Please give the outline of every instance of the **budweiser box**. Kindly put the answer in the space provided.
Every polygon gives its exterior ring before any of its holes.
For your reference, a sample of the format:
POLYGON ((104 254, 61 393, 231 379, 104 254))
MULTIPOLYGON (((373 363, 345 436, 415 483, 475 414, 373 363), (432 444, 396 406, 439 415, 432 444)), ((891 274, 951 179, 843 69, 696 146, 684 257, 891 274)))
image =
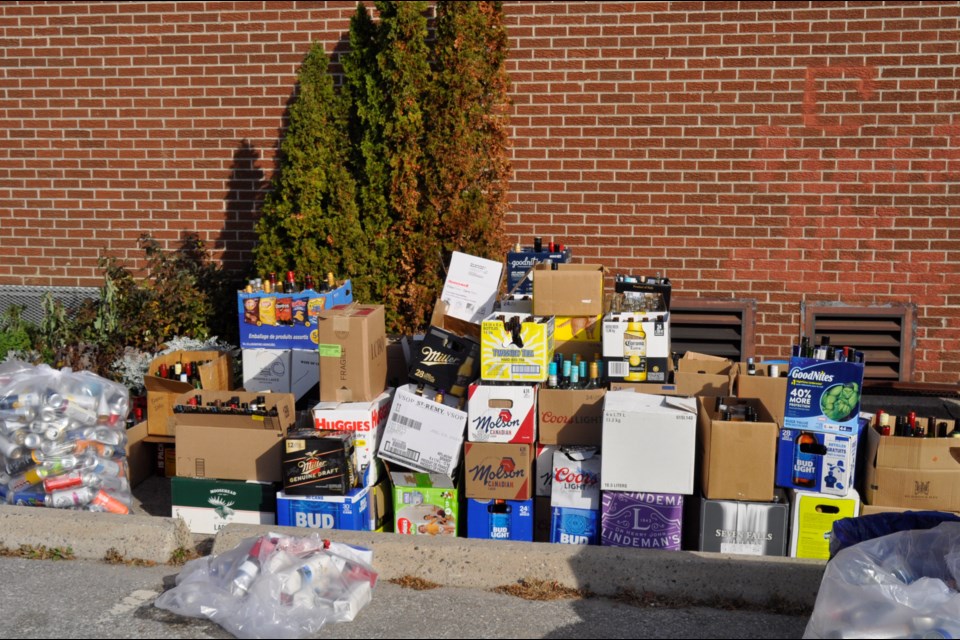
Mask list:
POLYGON ((681 550, 684 496, 676 494, 632 493, 624 492, 602 491, 600 545, 611 546, 669 550, 681 550))
MULTIPOLYGON (((867 428, 866 433, 866 463, 865 498, 868 503, 920 510, 960 511, 960 439, 951 437, 933 437, 929 438, 882 436, 873 428, 867 428)), ((949 430, 953 429, 954 422, 948 419, 949 430)))
POLYGON ((319 384, 319 352, 315 349, 308 350, 296 349, 244 349, 242 353, 243 367, 243 388, 247 391, 263 391, 279 393, 292 393, 298 401, 319 384))
POLYGON ((689 396, 724 396, 731 395, 731 381, 733 368, 735 363, 725 358, 694 352, 688 351, 677 362, 677 369, 674 373, 674 382, 681 394, 689 396))
POLYGON ((289 526, 319 529, 333 529, 363 531, 371 531, 376 529, 375 522, 371 522, 370 487, 353 488, 345 495, 314 496, 298 495, 293 496, 283 492, 277 492, 277 525, 282 526, 289 526))
POLYGON ((551 506, 556 507, 568 507, 596 511, 600 505, 600 488, 601 458, 595 447, 563 447, 553 453, 553 473, 551 495, 551 506))
POLYGON ((528 500, 534 496, 534 447, 530 444, 474 443, 467 442, 464 446, 465 497, 477 499, 528 500))
POLYGON ((372 486, 379 482, 381 475, 380 465, 376 456, 377 450, 389 415, 394 389, 388 389, 374 400, 366 402, 320 402, 312 408, 313 427, 318 430, 346 431, 352 433, 357 473, 363 486, 372 486))
POLYGON ((604 399, 607 392, 603 389, 579 390, 541 388, 538 395, 538 428, 539 442, 543 444, 560 445, 585 445, 600 446, 602 433, 604 399))
POLYGON ((345 495, 359 484, 354 468, 354 455, 353 434, 349 432, 331 431, 303 430, 289 433, 284 443, 283 466, 283 491, 289 495, 345 495))
POLYGON ((855 481, 858 440, 858 433, 849 434, 825 433, 784 428, 779 431, 775 482, 776 486, 842 496, 853 490, 855 481))
POLYGON ((449 331, 436 327, 430 327, 413 354, 408 378, 410 383, 427 385, 437 390, 442 390, 447 394, 459 398, 466 397, 468 386, 480 376, 480 345, 472 338, 459 336, 449 331))
POLYGON ((773 500, 776 463, 777 442, 779 431, 778 426, 763 403, 756 399, 721 397, 712 398, 698 397, 698 441, 701 463, 701 486, 704 496, 711 499, 748 500, 767 502, 773 500), (757 412, 758 421, 726 420, 717 412, 720 405, 736 410, 737 406, 748 406, 757 412))
POLYGON ((458 465, 468 416, 466 412, 417 395, 410 384, 397 388, 377 455, 382 459, 411 469, 428 473, 437 473, 452 477, 458 465))
POLYGON ((268 293, 238 293, 239 336, 241 349, 295 349, 316 350, 318 342, 316 331, 318 315, 324 310, 336 306, 353 302, 351 281, 347 281, 333 290, 324 293, 308 290, 291 294, 278 292, 268 293))
POLYGON ((758 556, 786 556, 789 542, 788 531, 790 509, 784 491, 778 490, 775 502, 752 502, 704 499, 700 502, 699 551, 758 556))
POLYGON ((694 488, 694 467, 696 451, 697 407, 695 398, 651 395, 629 391, 611 391, 605 395, 603 417, 603 461, 601 476, 603 490, 691 495, 694 488))
POLYGON ((147 373, 144 377, 144 386, 147 391, 147 419, 149 435, 174 436, 173 407, 178 396, 194 390, 194 386, 190 383, 164 378, 158 375, 161 366, 172 367, 178 364, 193 363, 198 368, 202 389, 206 391, 230 390, 234 387, 233 372, 233 359, 229 354, 217 351, 176 351, 158 356, 152 360, 147 373))
POLYGON ((562 544, 585 545, 597 545, 599 541, 600 526, 598 510, 573 508, 569 507, 551 507, 551 521, 550 542, 562 544))
POLYGON ((604 266, 597 264, 580 264, 560 263, 555 270, 544 264, 535 265, 533 273, 533 313, 538 316, 594 316, 604 313, 604 266))
POLYGON ((475 383, 469 386, 467 440, 471 442, 516 443, 534 444, 536 438, 536 424, 537 386, 529 385, 508 386, 479 384, 475 383))
POLYGON ((467 537, 480 539, 526 541, 534 541, 534 499, 520 500, 478 499, 468 499, 466 503, 467 509, 467 537))
POLYGON ((733 368, 734 389, 738 397, 760 399, 768 410, 776 423, 780 426, 784 426, 784 411, 787 389, 787 365, 773 364, 778 370, 782 370, 784 375, 771 376, 770 364, 761 362, 755 365, 755 373, 751 375, 747 373, 748 369, 746 363, 740 362, 733 368))
POLYGON ((828 560, 830 556, 829 551, 829 544, 834 522, 844 518, 853 518, 859 516, 860 498, 856 491, 851 491, 847 496, 841 497, 803 491, 791 490, 789 499, 792 506, 790 553, 791 557, 828 560))
POLYGON ((279 484, 260 482, 197 478, 173 477, 171 481, 172 518, 182 518, 192 533, 201 534, 215 534, 229 524, 235 523, 272 526, 276 524, 276 495, 279 484))
POLYGON ((292 394, 264 394, 230 391, 194 391, 176 396, 175 405, 188 408, 192 402, 201 406, 211 403, 220 403, 223 408, 232 404, 255 403, 263 398, 263 410, 258 412, 221 408, 219 413, 193 412, 174 412, 176 432, 175 441, 177 475, 183 477, 199 477, 247 481, 282 482, 281 462, 284 436, 296 420, 295 405, 292 394))
POLYGON ((671 351, 669 311, 656 314, 621 312, 607 314, 602 321, 603 354, 607 369, 607 376, 610 381, 643 382, 664 384, 668 382, 671 351), (642 376, 638 376, 636 371, 630 372, 628 353, 630 340, 637 341, 636 335, 626 330, 633 320, 639 324, 645 336, 643 350, 647 355, 641 359, 642 376), (637 377, 645 378, 640 381, 637 377))
POLYGON ((554 317, 536 317, 523 314, 513 314, 497 313, 484 319, 481 326, 480 378, 487 381, 542 382, 547 380, 549 364, 554 354, 554 317), (516 333, 507 329, 505 325, 515 318, 521 320, 520 331, 516 333))
POLYGON ((373 401, 387 388, 387 362, 384 306, 352 304, 333 307, 320 313, 317 318, 318 347, 320 358, 320 400, 344 402, 357 401, 373 401))
POLYGON ((456 537, 459 512, 459 495, 451 479, 445 475, 414 472, 391 472, 390 476, 393 488, 394 530, 397 534, 412 535, 438 535, 456 537))
POLYGON ((535 251, 533 247, 525 247, 520 251, 510 251, 506 255, 507 289, 515 294, 528 295, 533 293, 532 279, 528 277, 535 265, 550 260, 555 263, 569 263, 572 256, 570 249, 550 251, 535 251))
POLYGON ((785 401, 783 427, 790 429, 855 435, 858 431, 858 425, 864 368, 862 363, 845 362, 791 357, 788 375, 788 388, 785 401))

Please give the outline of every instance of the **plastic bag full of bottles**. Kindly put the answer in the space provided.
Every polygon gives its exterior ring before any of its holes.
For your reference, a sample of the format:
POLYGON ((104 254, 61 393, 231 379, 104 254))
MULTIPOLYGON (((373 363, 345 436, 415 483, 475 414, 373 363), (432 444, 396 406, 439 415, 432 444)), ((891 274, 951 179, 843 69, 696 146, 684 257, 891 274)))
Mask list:
POLYGON ((130 405, 129 391, 126 387, 86 371, 75 372, 67 368, 57 370, 45 365, 36 366, 14 361, 0 365, 0 500, 9 504, 129 514, 132 498, 126 459, 126 418, 130 405))

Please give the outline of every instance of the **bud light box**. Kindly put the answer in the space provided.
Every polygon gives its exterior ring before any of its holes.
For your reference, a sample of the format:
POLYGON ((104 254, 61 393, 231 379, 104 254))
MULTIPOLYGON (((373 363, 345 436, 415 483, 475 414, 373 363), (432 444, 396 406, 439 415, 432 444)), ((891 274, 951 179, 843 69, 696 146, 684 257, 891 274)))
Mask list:
POLYGON ((198 478, 173 477, 171 483, 172 517, 183 519, 192 533, 214 534, 230 523, 272 525, 276 524, 276 495, 280 484, 268 482, 251 482, 198 478))
POLYGON ((783 424, 785 428, 828 433, 857 434, 864 369, 863 363, 858 363, 794 357, 790 361, 783 424))
POLYGON ((392 472, 390 476, 393 488, 394 531, 399 534, 409 535, 456 536, 459 513, 459 495, 450 478, 444 475, 413 472, 392 472))
POLYGON ((465 494, 466 498, 483 499, 526 500, 534 496, 534 446, 529 444, 475 443, 468 442, 464 446, 464 458, 465 494))
POLYGON ((471 442, 514 443, 534 444, 536 438, 536 416, 537 386, 529 385, 519 386, 484 385, 475 383, 469 386, 467 440, 471 442))
POLYGON ((534 534, 534 500, 467 499, 467 538, 521 541, 532 542, 534 534))
POLYGON ((602 494, 601 517, 601 545, 608 546, 671 550, 681 550, 682 519, 684 498, 678 494, 634 493, 605 491, 602 494))
POLYGON ((352 283, 348 280, 330 292, 319 292, 308 290, 297 293, 238 293, 239 337, 241 348, 290 349, 316 349, 318 344, 316 319, 321 311, 337 305, 352 303, 352 283))
POLYGON ((318 430, 346 431, 352 433, 356 463, 356 469, 364 486, 372 486, 380 480, 380 466, 376 458, 377 449, 389 415, 394 389, 390 388, 372 401, 352 402, 320 402, 312 408, 313 426, 318 430))
POLYGON ((551 523, 550 542, 562 544, 583 545, 597 545, 599 541, 600 524, 598 511, 595 510, 553 506, 551 510, 551 523))
POLYGON ((340 496, 291 496, 281 491, 277 493, 277 525, 288 526, 321 529, 333 529, 363 531, 372 530, 370 511, 369 486, 351 490, 348 494, 340 496))
POLYGON ((850 435, 791 429, 781 429, 777 450, 776 471, 776 486, 834 495, 843 496, 853 489, 856 468, 858 433, 850 435))
POLYGON ((567 507, 595 511, 600 508, 600 473, 602 462, 595 447, 563 447, 554 453, 551 501, 552 507, 567 507))

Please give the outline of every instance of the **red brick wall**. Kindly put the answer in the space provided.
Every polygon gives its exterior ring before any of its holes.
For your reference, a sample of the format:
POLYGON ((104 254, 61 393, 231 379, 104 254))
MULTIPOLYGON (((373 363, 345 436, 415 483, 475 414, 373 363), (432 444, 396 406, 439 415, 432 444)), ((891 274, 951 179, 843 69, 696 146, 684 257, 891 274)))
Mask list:
MULTIPOLYGON (((870 305, 911 303, 917 306, 916 381, 956 383, 960 372, 960 217, 960 3, 956 2, 523 2, 506 4, 513 100, 513 165, 511 235, 526 241, 534 235, 564 240, 582 260, 601 261, 617 272, 665 272, 681 295, 757 300, 757 353, 781 357, 800 328, 801 300, 870 305)), ((175 242, 185 229, 200 232, 230 265, 247 255, 258 204, 269 177, 297 67, 312 40, 320 39, 330 52, 343 47, 354 2, 223 2, 61 3, 0 3, 0 284, 97 285, 96 257, 103 251, 132 260, 141 256, 134 243, 142 231, 175 242)))

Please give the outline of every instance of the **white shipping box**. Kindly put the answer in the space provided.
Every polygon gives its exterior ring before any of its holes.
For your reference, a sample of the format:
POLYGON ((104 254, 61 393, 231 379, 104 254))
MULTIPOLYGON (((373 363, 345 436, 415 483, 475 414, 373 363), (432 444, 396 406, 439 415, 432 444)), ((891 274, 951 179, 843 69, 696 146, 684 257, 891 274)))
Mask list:
POLYGON ((248 349, 242 351, 243 369, 243 387, 246 391, 255 392, 292 393, 297 401, 319 382, 319 352, 315 350, 267 349, 248 349))
POLYGON ((459 462, 463 443, 468 414, 455 408, 437 402, 432 399, 416 395, 414 385, 405 385, 397 389, 381 441, 378 454, 380 458, 417 471, 444 474, 451 478, 459 462))
POLYGON ((536 441, 537 395, 537 387, 529 385, 515 386, 472 384, 469 389, 468 400, 468 418, 467 439, 471 442, 532 444, 536 441))
POLYGON ((603 412, 601 486, 602 490, 690 495, 694 494, 694 473, 696 446, 697 418, 696 398, 653 395, 623 391, 610 391, 605 395, 603 412))
POLYGON ((371 487, 379 481, 380 477, 376 456, 381 437, 386 425, 394 389, 388 388, 385 392, 372 401, 348 402, 319 402, 312 410, 314 427, 318 430, 348 431, 354 434, 355 468, 359 469, 364 487, 371 487))
POLYGON ((551 497, 551 506, 590 510, 600 510, 600 489, 601 459, 595 447, 563 447, 554 452, 551 497))

